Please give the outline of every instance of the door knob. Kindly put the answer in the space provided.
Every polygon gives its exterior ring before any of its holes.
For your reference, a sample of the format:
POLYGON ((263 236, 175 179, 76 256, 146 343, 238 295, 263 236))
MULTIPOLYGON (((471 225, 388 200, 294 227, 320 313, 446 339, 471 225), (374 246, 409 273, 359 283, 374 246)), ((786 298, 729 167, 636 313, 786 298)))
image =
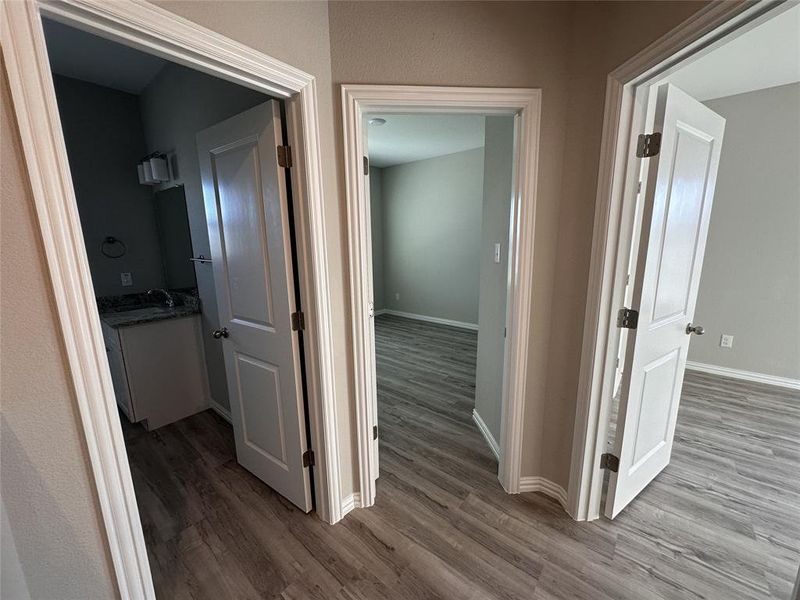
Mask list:
POLYGON ((222 327, 222 328, 214 330, 212 333, 213 338, 217 339, 224 338, 228 338, 229 336, 229 332, 227 328, 226 327, 222 327))
POLYGON ((703 327, 699 325, 692 325, 690 322, 686 327, 686 334, 689 335, 693 334, 700 336, 704 334, 705 332, 703 327))

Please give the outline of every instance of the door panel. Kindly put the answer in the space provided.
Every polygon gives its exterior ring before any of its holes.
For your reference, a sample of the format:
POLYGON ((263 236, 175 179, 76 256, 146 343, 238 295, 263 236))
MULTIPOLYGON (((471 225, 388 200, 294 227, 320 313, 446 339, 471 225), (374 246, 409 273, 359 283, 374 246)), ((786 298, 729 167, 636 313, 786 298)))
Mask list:
POLYGON ((223 244, 226 280, 223 285, 230 290, 229 303, 230 309, 229 318, 245 323, 268 326, 272 324, 271 312, 270 276, 263 206, 248 199, 263 196, 258 174, 260 161, 256 139, 245 139, 242 144, 210 152, 211 166, 217 180, 226 183, 217 190, 220 218, 220 236, 223 244))
POLYGON ((236 357, 238 390, 241 403, 243 441, 251 448, 282 468, 287 468, 283 417, 280 404, 280 384, 278 367, 238 353, 236 357))
POLYGON ((269 101, 199 133, 197 139, 217 295, 220 327, 229 335, 218 339, 223 346, 238 462, 274 489, 306 512, 312 505, 308 467, 303 467, 303 454, 307 449, 298 334, 291 329, 291 313, 296 310, 287 198, 284 177, 277 161, 277 146, 282 143, 279 104, 269 101))
POLYGON ((606 515, 613 518, 669 463, 690 337, 686 327, 693 319, 725 123, 724 119, 670 83, 659 88, 656 112, 656 130, 662 133, 661 150, 649 166, 639 255, 633 295, 633 307, 639 310, 638 328, 629 333, 618 416, 615 453, 619 458, 619 472, 611 473, 605 508, 606 515))
POLYGON ((658 264, 658 271, 652 318, 653 326, 658 326, 675 317, 684 317, 688 312, 694 261, 697 256, 697 245, 704 205, 703 188, 713 147, 713 140, 697 132, 688 131, 683 123, 677 123, 676 138, 672 160, 673 168, 669 191, 665 196, 665 206, 654 217, 660 220, 664 227, 656 253, 658 264))

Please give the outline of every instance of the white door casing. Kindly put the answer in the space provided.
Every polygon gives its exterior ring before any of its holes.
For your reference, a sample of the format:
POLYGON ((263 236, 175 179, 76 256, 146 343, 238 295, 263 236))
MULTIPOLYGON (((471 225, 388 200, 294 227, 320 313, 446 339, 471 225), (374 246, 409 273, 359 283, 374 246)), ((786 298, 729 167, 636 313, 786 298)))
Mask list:
POLYGON ((227 376, 238 462, 275 490, 306 512, 312 509, 309 469, 303 466, 303 455, 307 448, 298 334, 292 330, 291 315, 296 310, 287 194, 284 174, 278 164, 277 147, 282 144, 280 109, 277 101, 271 100, 197 133, 197 142, 212 255, 221 333, 227 376))
POLYGON ((638 326, 628 336, 614 454, 619 457, 618 472, 611 472, 604 513, 612 519, 669 464, 690 337, 687 327, 693 320, 725 124, 724 119, 672 84, 665 84, 658 89, 655 130, 662 133, 660 153, 649 160, 641 241, 633 294, 633 307, 639 309, 638 326))

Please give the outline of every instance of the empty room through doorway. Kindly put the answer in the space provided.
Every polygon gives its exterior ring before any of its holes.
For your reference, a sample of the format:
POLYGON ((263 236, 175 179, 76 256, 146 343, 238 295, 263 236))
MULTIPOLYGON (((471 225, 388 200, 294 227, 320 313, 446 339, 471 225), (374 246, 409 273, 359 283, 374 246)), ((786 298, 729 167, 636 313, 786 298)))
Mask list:
POLYGON ((514 155, 514 117, 509 115, 367 114, 373 291, 377 382, 380 476, 377 495, 408 475, 403 470, 409 458, 426 466, 423 477, 467 477, 501 489, 497 477, 501 433, 507 305, 510 227, 514 155))

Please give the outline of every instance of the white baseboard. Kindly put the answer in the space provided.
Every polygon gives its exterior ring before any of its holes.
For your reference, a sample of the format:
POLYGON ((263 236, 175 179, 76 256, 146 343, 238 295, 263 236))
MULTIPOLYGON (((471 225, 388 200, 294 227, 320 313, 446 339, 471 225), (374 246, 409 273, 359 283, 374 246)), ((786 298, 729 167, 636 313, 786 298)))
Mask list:
POLYGON ((800 390, 800 380, 777 376, 712 365, 691 361, 687 361, 686 368, 690 370, 742 380, 770 385, 796 390, 800 390))
POLYGON ((341 510, 342 518, 354 509, 361 507, 361 502, 360 493, 356 492, 342 499, 341 506, 341 510))
POLYGON ((387 314, 412 319, 439 324, 476 331, 478 330, 478 324, 464 322, 441 318, 387 309, 383 309, 375 314, 387 314))
POLYGON ((486 441, 488 446, 499 462, 500 449, 499 445, 495 439, 476 409, 473 409, 472 418, 486 441))
POLYGON ((536 476, 520 477, 520 485, 519 489, 520 493, 529 492, 540 492, 558 501, 565 510, 567 510, 568 501, 566 491, 559 485, 545 478, 536 476))
POLYGON ((385 309, 377 309, 373 312, 375 316, 379 316, 387 313, 387 309, 383 308, 385 309))
POLYGON ((230 411, 212 399, 209 399, 209 407, 230 424, 232 424, 232 420, 230 411))

